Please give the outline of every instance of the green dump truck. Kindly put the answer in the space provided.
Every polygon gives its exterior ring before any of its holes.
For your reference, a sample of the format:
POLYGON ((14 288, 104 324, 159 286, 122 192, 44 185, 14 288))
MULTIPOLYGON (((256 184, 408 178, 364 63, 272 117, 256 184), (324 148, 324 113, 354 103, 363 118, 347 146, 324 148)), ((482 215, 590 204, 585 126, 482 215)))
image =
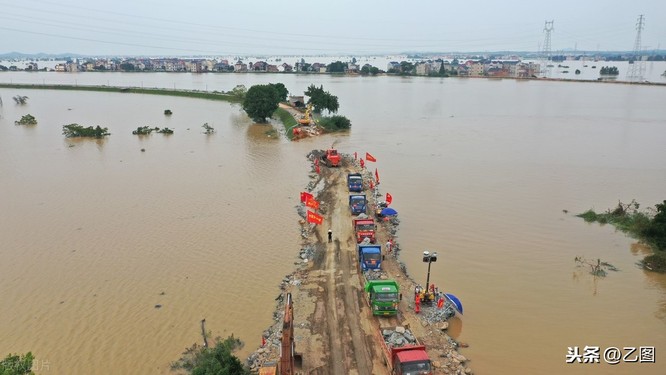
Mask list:
POLYGON ((378 315, 387 316, 396 315, 398 311, 398 306, 401 299, 401 296, 399 292, 399 284, 394 280, 371 280, 366 282, 365 289, 372 312, 373 315, 378 315))

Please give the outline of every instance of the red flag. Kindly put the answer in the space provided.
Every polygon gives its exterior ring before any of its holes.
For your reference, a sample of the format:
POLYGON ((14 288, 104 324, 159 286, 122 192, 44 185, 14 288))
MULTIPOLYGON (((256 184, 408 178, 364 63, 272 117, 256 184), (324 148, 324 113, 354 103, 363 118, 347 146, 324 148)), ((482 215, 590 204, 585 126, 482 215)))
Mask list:
POLYGON ((318 163, 315 167, 316 173, 319 174, 320 174, 320 167, 318 163))
POLYGON ((365 164, 363 159, 361 157, 360 162, 361 169, 362 167, 363 169, 365 164))
POLYGON ((308 198, 305 203, 305 205, 314 209, 318 209, 320 204, 319 204, 318 200, 317 202, 314 198, 308 198))
POLYGON ((262 336, 261 347, 264 347, 266 343, 266 339, 262 336))
POLYGON ((319 160, 317 157, 314 161, 314 163, 315 165, 319 165, 319 160))
POLYGON ((323 217, 309 210, 307 212, 307 221, 310 223, 318 224, 322 224, 323 220, 323 217))
POLYGON ((389 205, 392 203, 392 196, 391 194, 387 192, 386 194, 386 198, 385 200, 388 206, 389 205))
POLYGON ((354 158, 356 161, 357 157, 357 152, 354 152, 354 158))
POLYGON ((374 157, 370 154, 366 152, 366 160, 370 162, 376 162, 376 158, 374 157))
POLYGON ((374 189, 374 184, 372 180, 369 181, 369 186, 371 190, 374 189))
POLYGON ((300 194, 300 198, 301 202, 305 203, 308 199, 313 198, 313 195, 307 192, 301 192, 300 194))
POLYGON ((376 182, 378 184, 380 184, 380 181, 377 168, 376 168, 375 172, 376 182))

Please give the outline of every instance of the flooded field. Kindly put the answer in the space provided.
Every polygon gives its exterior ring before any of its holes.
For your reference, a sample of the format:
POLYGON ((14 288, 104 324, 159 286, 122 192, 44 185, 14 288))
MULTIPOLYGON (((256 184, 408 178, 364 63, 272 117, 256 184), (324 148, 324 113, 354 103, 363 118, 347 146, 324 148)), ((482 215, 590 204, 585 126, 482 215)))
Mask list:
POLYGON ((272 137, 269 126, 253 125, 238 107, 221 102, 165 97, 78 92, 0 89, 3 105, 0 109, 0 300, 0 353, 34 351, 38 373, 164 373, 185 347, 201 340, 198 323, 203 317, 215 336, 234 333, 247 343, 241 357, 259 345, 261 332, 269 325, 279 280, 292 269, 300 242, 294 207, 307 180, 307 151, 335 144, 343 152, 371 152, 376 158, 383 192, 390 192, 401 219, 399 238, 410 274, 424 284, 426 269, 419 256, 423 250, 437 251, 441 258, 432 268, 431 281, 462 298, 466 314, 457 327, 459 339, 471 345, 461 353, 472 359, 470 366, 480 374, 546 373, 661 374, 660 364, 565 364, 566 347, 655 346, 658 359, 666 344, 666 277, 643 272, 634 265, 643 255, 633 240, 607 226, 589 225, 572 215, 592 207, 600 211, 633 198, 646 207, 665 200, 666 185, 666 90, 659 87, 530 81, 276 75, 102 74, 0 75, 1 82, 28 78, 37 84, 55 77, 89 84, 136 85, 229 91, 236 84, 283 82, 292 93, 301 93, 311 82, 320 85, 340 98, 340 112, 353 120, 352 132, 294 143, 272 137), (61 135, 62 125, 73 123, 107 126, 112 135, 104 140, 67 140, 61 135), (606 260, 621 269, 598 281, 574 266, 574 256, 606 260), (130 131, 144 125, 174 128, 174 135, 134 136, 130 131), (40 122, 34 127, 15 126, 13 122, 29 112, 40 122), (27 106, 16 106, 11 97, 18 94, 30 96, 27 106), (208 122, 217 132, 205 136, 201 125, 208 122), (171 118, 163 115, 164 108, 173 110, 171 118))

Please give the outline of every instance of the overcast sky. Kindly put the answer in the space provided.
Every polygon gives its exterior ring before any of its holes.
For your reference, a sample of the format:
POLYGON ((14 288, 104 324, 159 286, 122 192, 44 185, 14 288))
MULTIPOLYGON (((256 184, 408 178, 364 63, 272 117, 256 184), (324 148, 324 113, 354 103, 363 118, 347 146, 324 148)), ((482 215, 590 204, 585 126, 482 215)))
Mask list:
POLYGON ((635 42, 637 18, 641 14, 646 15, 641 45, 646 49, 666 48, 666 0, 563 0, 544 2, 525 0, 496 0, 456 1, 442 0, 400 1, 342 0, 338 1, 200 0, 181 1, 159 0, 117 0, 113 1, 79 0, 0 0, 0 53, 14 52, 33 53, 74 53, 86 55, 140 55, 144 56, 211 55, 313 55, 348 54, 357 55, 407 52, 488 51, 508 50, 535 51, 542 47, 544 39, 544 21, 553 19, 552 50, 632 50, 635 42))

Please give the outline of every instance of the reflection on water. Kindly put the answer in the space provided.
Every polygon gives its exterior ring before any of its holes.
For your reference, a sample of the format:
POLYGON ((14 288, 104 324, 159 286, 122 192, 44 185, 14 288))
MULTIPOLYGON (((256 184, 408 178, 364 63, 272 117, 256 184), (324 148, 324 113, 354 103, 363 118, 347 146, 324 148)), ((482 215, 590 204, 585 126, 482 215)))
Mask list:
MULTIPOLYGON (((463 300, 466 322, 451 321, 450 333, 471 347, 462 350, 476 372, 498 374, 529 373, 662 374, 656 366, 568 366, 563 362, 567 346, 666 346, 664 307, 666 276, 648 274, 634 265, 643 255, 632 240, 608 226, 590 225, 572 215, 590 209, 605 210, 619 200, 653 204, 664 199, 666 147, 666 91, 657 87, 502 80, 424 79, 251 75, 206 75, 201 82, 226 91, 236 85, 283 81, 291 92, 301 92, 312 82, 339 96, 341 113, 353 120, 351 133, 293 142, 266 136, 268 125, 253 125, 236 105, 211 101, 135 95, 0 89, 0 96, 29 95, 27 106, 3 105, 0 122, 0 258, 0 300, 9 302, 0 305, 0 353, 33 351, 40 358, 48 359, 53 373, 168 373, 168 365, 185 347, 200 340, 198 323, 204 317, 214 335, 234 334, 247 342, 241 357, 258 345, 261 333, 269 324, 280 279, 292 269, 300 241, 294 207, 307 180, 307 151, 332 145, 344 152, 369 152, 377 158, 382 193, 390 192, 401 217, 401 257, 418 283, 427 275, 420 255, 425 248, 439 253, 442 259, 432 267, 431 281, 463 300), (622 270, 597 281, 585 273, 572 280, 575 256, 605 260, 622 270), (62 124, 75 123, 108 127, 112 135, 102 141, 63 139, 62 124), (175 134, 136 137, 130 131, 144 125, 173 128, 175 134), (12 125, 23 114, 32 113, 40 123, 31 129, 12 125), (201 132, 203 122, 217 129, 209 137, 201 132), (174 111, 171 117, 162 115, 165 107, 174 111)), ((104 75, 103 79, 156 81, 164 75, 104 75)))

